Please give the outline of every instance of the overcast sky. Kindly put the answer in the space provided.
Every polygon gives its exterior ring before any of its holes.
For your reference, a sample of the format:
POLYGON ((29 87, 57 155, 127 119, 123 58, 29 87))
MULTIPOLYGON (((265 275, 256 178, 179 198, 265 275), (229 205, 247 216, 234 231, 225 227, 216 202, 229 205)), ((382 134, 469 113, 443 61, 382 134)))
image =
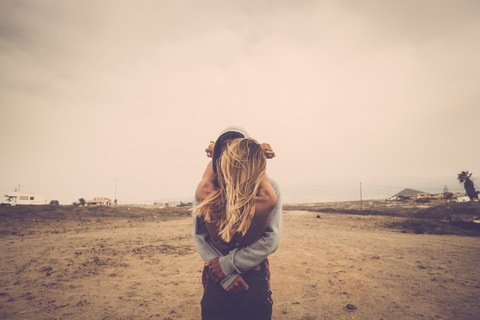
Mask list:
POLYGON ((342 187, 364 185, 364 196, 369 198, 369 187, 390 186, 392 195, 402 188, 461 189, 455 177, 462 170, 473 172, 473 178, 480 177, 480 2, 476 0, 336 1, 178 1, 88 1, 0 0, 0 129, 1 141, 0 190, 4 195, 20 184, 21 191, 45 193, 48 200, 57 199, 64 203, 101 196, 115 198, 115 184, 120 203, 164 200, 191 196, 208 162, 203 150, 225 126, 242 125, 254 138, 271 144, 278 156, 268 163, 269 174, 281 184, 286 201, 294 201, 310 185, 310 200, 323 200, 333 188, 344 194, 342 187))

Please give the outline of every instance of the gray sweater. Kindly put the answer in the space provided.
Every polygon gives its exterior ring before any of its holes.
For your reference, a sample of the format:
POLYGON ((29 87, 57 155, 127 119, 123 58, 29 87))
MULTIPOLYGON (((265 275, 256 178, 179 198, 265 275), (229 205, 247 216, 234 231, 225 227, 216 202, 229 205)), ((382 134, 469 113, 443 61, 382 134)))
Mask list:
MULTIPOLYGON (((194 213, 193 222, 193 239, 196 248, 203 260, 207 263, 213 259, 219 257, 220 266, 226 277, 220 283, 225 290, 230 285, 237 276, 256 267, 262 262, 271 254, 276 251, 280 241, 282 228, 282 210, 281 195, 279 187, 277 183, 270 179, 272 185, 277 195, 277 203, 271 214, 265 230, 261 237, 255 242, 247 247, 231 250, 228 255, 224 256, 215 248, 211 241, 203 218, 198 218, 194 213)), ((198 199, 195 199, 196 204, 198 199)))

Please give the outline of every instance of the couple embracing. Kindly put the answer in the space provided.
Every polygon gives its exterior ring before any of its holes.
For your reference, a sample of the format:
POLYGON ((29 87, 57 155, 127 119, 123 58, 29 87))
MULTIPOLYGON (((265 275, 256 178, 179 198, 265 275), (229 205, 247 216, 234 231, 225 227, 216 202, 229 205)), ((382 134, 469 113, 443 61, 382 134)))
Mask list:
POLYGON ((278 185, 267 177, 266 170, 266 161, 276 156, 268 144, 260 144, 249 136, 244 129, 237 127, 229 127, 222 132, 216 141, 211 143, 205 151, 213 159, 208 165, 196 191, 196 205, 194 209, 193 236, 196 248, 205 263, 202 278, 204 293, 201 303, 203 320, 257 320, 271 319, 273 302, 271 297, 270 282, 270 272, 268 256, 276 250, 280 241, 282 222, 282 211, 280 194, 278 185))

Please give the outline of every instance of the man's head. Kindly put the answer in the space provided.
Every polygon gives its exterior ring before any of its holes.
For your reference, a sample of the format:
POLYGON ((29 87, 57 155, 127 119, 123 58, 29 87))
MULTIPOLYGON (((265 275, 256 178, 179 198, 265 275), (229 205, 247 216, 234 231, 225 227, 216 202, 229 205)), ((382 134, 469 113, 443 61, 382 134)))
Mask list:
POLYGON ((212 156, 213 168, 214 173, 216 178, 217 176, 216 164, 220 157, 222 152, 226 146, 228 141, 239 138, 246 138, 250 137, 247 131, 240 127, 234 126, 230 126, 223 130, 220 134, 215 143, 212 156))

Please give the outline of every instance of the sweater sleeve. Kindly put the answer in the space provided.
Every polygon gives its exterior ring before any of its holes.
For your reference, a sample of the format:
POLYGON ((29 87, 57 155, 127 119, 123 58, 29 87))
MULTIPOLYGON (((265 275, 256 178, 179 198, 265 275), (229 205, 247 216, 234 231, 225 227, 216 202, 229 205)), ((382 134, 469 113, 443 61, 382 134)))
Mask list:
POLYGON ((197 217, 195 213, 193 216, 193 238, 194 244, 198 252, 205 263, 207 263, 217 257, 221 256, 221 253, 211 244, 209 234, 206 227, 204 219, 197 217))

